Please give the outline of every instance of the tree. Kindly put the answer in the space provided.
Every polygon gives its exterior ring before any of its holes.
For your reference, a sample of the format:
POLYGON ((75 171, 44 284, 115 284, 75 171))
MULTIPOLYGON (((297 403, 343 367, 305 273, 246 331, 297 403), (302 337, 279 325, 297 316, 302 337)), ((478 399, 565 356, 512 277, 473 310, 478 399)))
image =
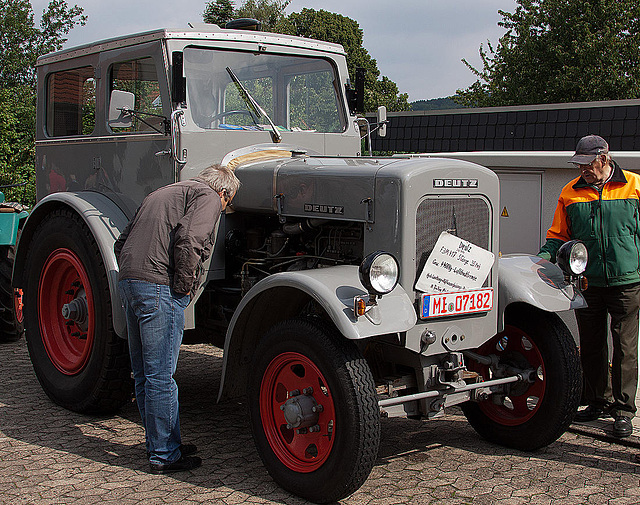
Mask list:
POLYGON ((474 106, 490 106, 640 98, 640 4, 633 0, 516 0, 518 5, 513 13, 499 10, 502 20, 498 24, 508 30, 494 48, 488 41, 486 50, 481 44, 479 51, 483 67, 477 70, 465 60, 462 60, 478 79, 466 89, 457 91, 455 99, 458 103, 474 106))
POLYGON ((205 23, 215 24, 222 27, 228 22, 234 19, 234 8, 231 0, 215 0, 206 4, 204 13, 203 14, 203 19, 205 23))
POLYGON ((279 33, 283 22, 286 16, 285 12, 285 8, 290 4, 291 0, 246 0, 242 6, 235 9, 231 0, 215 0, 210 2, 206 5, 203 17, 204 22, 215 24, 222 27, 228 22, 233 19, 244 18, 250 18, 258 20, 262 23, 262 30, 279 33))
MULTIPOLYGON (((400 94, 397 85, 386 76, 381 77, 376 60, 372 58, 363 46, 363 32, 358 23, 350 18, 323 10, 316 10, 305 8, 299 13, 292 13, 286 17, 285 10, 291 0, 247 0, 242 6, 232 11, 231 18, 249 17, 257 19, 263 23, 262 30, 310 38, 341 44, 347 53, 347 63, 350 75, 355 76, 355 67, 362 67, 367 70, 365 82, 365 111, 375 111, 379 105, 384 105, 391 111, 409 110, 408 94, 400 94)), ((205 22, 211 22, 215 18, 226 23, 227 7, 231 4, 231 0, 216 0, 209 3, 205 11, 205 22), (216 13, 207 17, 206 12, 216 13)))
MULTIPOLYGON (((52 0, 43 12, 40 28, 36 28, 30 2, 26 0, 0 0, 0 45, 3 49, 0 53, 0 184, 11 184, 29 180, 31 184, 27 191, 27 203, 33 203, 35 196, 34 188, 35 140, 35 103, 36 91, 35 62, 40 55, 60 49, 66 40, 65 36, 75 25, 83 25, 86 21, 82 8, 76 6, 69 8, 64 0, 52 0)), ((2 191, 7 195, 7 199, 22 199, 22 189, 2 191)))
POLYGON ((285 8, 290 4, 291 0, 246 0, 244 4, 235 10, 235 14, 237 18, 252 18, 261 21, 262 25, 262 30, 277 33, 283 33, 282 28, 286 18, 285 12, 285 8))

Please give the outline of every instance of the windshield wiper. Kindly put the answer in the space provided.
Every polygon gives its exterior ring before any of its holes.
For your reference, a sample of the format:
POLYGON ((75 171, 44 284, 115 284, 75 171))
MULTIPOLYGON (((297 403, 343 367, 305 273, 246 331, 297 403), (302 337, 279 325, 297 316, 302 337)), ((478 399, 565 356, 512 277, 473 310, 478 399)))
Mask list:
POLYGON ((271 136, 274 143, 280 143, 282 140, 282 136, 273 122, 267 113, 251 95, 243 85, 230 67, 226 67, 226 70, 237 87, 240 95, 246 103, 256 114, 266 118, 270 125, 272 130, 271 136))

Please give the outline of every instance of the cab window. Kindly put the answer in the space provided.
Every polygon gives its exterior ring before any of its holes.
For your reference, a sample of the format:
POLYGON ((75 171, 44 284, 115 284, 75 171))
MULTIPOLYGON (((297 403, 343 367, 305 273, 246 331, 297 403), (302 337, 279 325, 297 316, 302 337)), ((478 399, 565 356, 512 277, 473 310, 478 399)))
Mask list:
POLYGON ((53 137, 66 136, 89 135, 94 131, 95 123, 96 83, 93 67, 84 67, 76 69, 62 71, 51 74, 47 81, 47 97, 46 124, 47 134, 53 137))
POLYGON ((113 64, 110 74, 110 91, 117 90, 133 93, 135 97, 134 113, 131 126, 121 127, 110 126, 111 130, 118 133, 129 132, 155 132, 155 128, 164 129, 162 114, 163 110, 158 77, 154 60, 150 57, 113 64))

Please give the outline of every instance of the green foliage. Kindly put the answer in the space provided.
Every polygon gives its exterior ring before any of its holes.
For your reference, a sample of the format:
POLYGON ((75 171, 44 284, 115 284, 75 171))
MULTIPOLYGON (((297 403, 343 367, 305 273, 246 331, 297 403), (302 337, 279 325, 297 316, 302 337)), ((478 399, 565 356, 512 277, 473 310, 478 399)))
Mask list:
MULTIPOLYGON (((30 2, 26 0, 0 0, 0 88, 0 184, 11 184, 29 180, 30 185, 27 190, 25 203, 33 204, 35 200, 34 175, 35 151, 35 63, 38 57, 49 52, 61 49, 66 40, 65 36, 75 25, 84 25, 86 21, 82 8, 75 6, 69 8, 64 0, 52 0, 43 12, 39 29, 35 26, 33 13, 30 2)), ((8 199, 15 199, 23 201, 22 190, 8 190, 4 193, 8 199)))
POLYGON ((246 0, 244 4, 235 10, 235 18, 250 18, 259 20, 262 24, 262 30, 277 33, 282 33, 282 27, 285 22, 285 8, 290 4, 291 0, 246 0))
POLYGON ((17 85, 9 89, 0 89, 0 185, 28 182, 27 188, 2 189, 6 200, 32 204, 35 200, 34 160, 35 156, 34 134, 35 128, 35 104, 33 91, 25 86, 17 85))
POLYGON ((363 46, 363 32, 356 21, 342 15, 325 11, 305 8, 300 12, 286 16, 285 9, 291 0, 248 0, 240 7, 232 11, 230 17, 228 9, 231 4, 231 0, 215 0, 206 5, 204 22, 217 22, 223 25, 230 19, 245 17, 259 19, 263 23, 262 30, 310 38, 341 44, 347 53, 347 62, 350 76, 355 76, 355 67, 362 67, 367 70, 365 82, 365 112, 375 111, 379 105, 384 105, 391 111, 410 110, 407 93, 400 94, 397 85, 386 76, 381 77, 376 60, 372 58, 363 46))
POLYGON ((518 5, 513 13, 498 10, 503 19, 498 25, 508 29, 495 48, 488 42, 486 50, 481 44, 479 51, 483 67, 479 70, 462 60, 478 79, 466 89, 457 91, 455 99, 458 103, 473 106, 491 106, 639 98, 640 94, 640 4, 635 0, 516 0, 518 5))
POLYGON ((272 32, 280 33, 281 27, 285 19, 285 8, 290 4, 291 0, 246 0, 243 5, 234 9, 232 0, 212 0, 206 4, 203 16, 204 22, 215 24, 219 26, 224 27, 226 23, 234 19, 245 18, 250 18, 259 20, 262 24, 262 30, 272 32))
POLYGON ((203 15, 203 19, 205 23, 215 24, 222 27, 229 21, 235 18, 233 14, 234 10, 231 0, 216 0, 207 3, 203 15))
POLYGON ((415 111, 430 110, 442 110, 463 108, 465 107, 457 103, 451 98, 436 98, 434 99, 424 100, 420 100, 410 103, 411 107, 411 110, 415 111))

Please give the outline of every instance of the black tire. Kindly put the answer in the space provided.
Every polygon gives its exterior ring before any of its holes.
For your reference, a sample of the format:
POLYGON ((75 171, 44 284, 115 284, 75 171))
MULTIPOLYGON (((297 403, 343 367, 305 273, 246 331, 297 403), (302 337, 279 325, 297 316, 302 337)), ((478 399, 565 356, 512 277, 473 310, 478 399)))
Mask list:
POLYGON ((82 413, 114 413, 131 397, 131 381, 127 342, 116 335, 112 326, 112 313, 109 289, 105 268, 96 243, 90 231, 80 217, 68 210, 61 209, 52 212, 39 224, 30 242, 25 265, 25 309, 26 339, 31 360, 37 377, 46 394, 56 403, 68 409, 82 413), (62 305, 76 299, 83 299, 83 294, 86 301, 86 323, 62 317, 62 305))
MULTIPOLYGON (((510 393, 503 398, 492 398, 478 403, 468 402, 461 406, 469 422, 482 437, 494 443, 525 451, 537 450, 557 440, 568 428, 579 405, 582 385, 582 374, 578 351, 572 336, 566 326, 556 314, 543 311, 528 305, 520 304, 507 313, 505 331, 495 336, 477 351, 484 355, 494 354, 498 356, 501 364, 510 364, 518 368, 534 368, 539 372, 533 384, 514 384, 510 393)), ((471 362, 468 367, 478 372, 487 380, 488 368, 471 362)))
POLYGON ((24 332, 24 323, 22 313, 22 303, 21 290, 17 290, 13 288, 11 282, 14 257, 14 246, 0 246, 0 342, 9 342, 16 341, 21 337, 24 332))
POLYGON ((283 489, 316 503, 324 503, 336 501, 355 492, 367 478, 376 460, 380 437, 380 419, 374 382, 368 365, 354 344, 330 329, 316 323, 303 320, 290 320, 279 323, 264 335, 254 355, 248 385, 249 409, 254 440, 259 454, 270 475, 283 489), (294 398, 284 391, 292 388, 300 390, 302 396, 324 406, 317 419, 318 432, 299 433, 294 429, 288 429, 280 407, 294 398), (313 388, 312 394, 305 395, 303 390, 309 386, 313 388))

